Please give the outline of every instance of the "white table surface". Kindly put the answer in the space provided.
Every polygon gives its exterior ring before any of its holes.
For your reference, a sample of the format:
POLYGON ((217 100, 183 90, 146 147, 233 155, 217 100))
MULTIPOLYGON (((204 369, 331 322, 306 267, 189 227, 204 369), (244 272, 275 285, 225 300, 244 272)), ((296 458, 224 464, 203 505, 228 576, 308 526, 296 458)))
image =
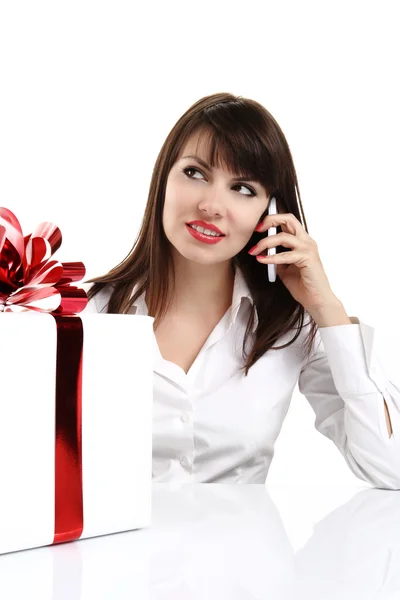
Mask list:
POLYGON ((5 600, 125 600, 165 599, 181 600, 199 599, 237 600, 264 599, 279 600, 289 598, 357 600, 400 598, 400 492, 375 489, 361 483, 353 486, 181 484, 153 484, 153 527, 134 531, 0 555, 0 599, 5 600))

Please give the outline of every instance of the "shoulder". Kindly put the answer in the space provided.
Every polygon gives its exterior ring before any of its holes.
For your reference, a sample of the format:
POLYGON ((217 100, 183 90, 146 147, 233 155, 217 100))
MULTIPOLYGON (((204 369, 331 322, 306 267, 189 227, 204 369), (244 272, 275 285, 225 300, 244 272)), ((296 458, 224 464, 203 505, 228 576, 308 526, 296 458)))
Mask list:
MULTIPOLYGON (((97 293, 94 297, 90 299, 87 305, 84 310, 81 314, 88 313, 107 313, 107 307, 112 290, 112 285, 107 285, 97 293)), ((91 287, 95 284, 91 283, 80 283, 79 285, 87 294, 91 287)))

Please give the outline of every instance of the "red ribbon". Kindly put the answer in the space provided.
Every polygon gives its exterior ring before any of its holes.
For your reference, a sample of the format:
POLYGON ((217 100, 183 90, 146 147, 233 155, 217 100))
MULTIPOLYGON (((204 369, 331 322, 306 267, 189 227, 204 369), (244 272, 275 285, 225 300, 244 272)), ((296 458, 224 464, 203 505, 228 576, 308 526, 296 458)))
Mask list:
POLYGON ((81 318, 75 314, 83 311, 88 301, 86 292, 81 288, 69 284, 80 280, 85 276, 86 270, 82 262, 61 263, 50 259, 62 243, 61 230, 50 222, 42 222, 33 233, 24 237, 19 221, 10 210, 0 207, 0 312, 16 312, 33 311, 50 313, 56 321, 57 333, 55 446, 55 518, 53 543, 71 541, 79 538, 83 530, 82 451, 82 368, 83 328, 81 318))

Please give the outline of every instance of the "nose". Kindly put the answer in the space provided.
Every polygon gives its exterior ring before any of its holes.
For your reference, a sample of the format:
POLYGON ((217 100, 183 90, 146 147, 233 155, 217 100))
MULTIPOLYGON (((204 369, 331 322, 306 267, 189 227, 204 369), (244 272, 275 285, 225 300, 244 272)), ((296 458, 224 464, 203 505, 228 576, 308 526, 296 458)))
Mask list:
POLYGON ((223 198, 223 194, 222 185, 219 189, 217 185, 211 185, 205 190, 203 190, 200 202, 199 203, 199 210, 204 211, 210 215, 222 215, 225 211, 223 198))

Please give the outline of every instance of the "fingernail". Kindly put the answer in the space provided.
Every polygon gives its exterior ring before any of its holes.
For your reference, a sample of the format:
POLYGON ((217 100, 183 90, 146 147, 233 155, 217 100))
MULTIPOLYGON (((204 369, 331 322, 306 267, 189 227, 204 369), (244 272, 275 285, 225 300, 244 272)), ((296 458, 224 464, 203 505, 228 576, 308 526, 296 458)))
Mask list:
POLYGON ((255 231, 259 232, 263 226, 263 222, 262 222, 260 223, 259 223, 255 229, 255 231))
POLYGON ((255 246, 251 248, 248 252, 250 254, 251 253, 256 249, 257 245, 255 245, 255 246))

